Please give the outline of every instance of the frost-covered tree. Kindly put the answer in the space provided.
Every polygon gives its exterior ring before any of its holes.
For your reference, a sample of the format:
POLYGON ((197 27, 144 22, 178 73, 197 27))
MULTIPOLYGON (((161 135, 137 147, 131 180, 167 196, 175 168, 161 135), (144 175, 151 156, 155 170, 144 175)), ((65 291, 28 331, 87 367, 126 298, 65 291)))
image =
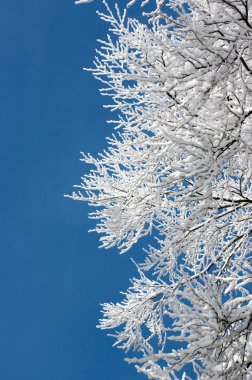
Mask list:
POLYGON ((83 162, 93 165, 91 171, 83 177, 77 191, 71 196, 75 199, 87 201, 96 208, 91 217, 98 220, 95 230, 101 235, 101 246, 107 248, 117 246, 122 254, 126 252, 144 236, 150 235, 150 243, 146 250, 146 260, 138 265, 138 274, 121 303, 104 304, 100 328, 114 329, 115 345, 126 350, 131 357, 128 361, 151 379, 226 379, 231 380, 252 379, 252 257, 252 42, 252 3, 247 0, 161 0, 155 0, 152 11, 146 15, 146 22, 128 18, 125 11, 121 12, 116 6, 113 12, 105 2, 106 11, 99 16, 109 24, 109 34, 98 52, 93 73, 102 83, 101 93, 112 98, 110 109, 115 112, 115 133, 108 141, 108 148, 96 158, 89 155, 83 155, 83 162))

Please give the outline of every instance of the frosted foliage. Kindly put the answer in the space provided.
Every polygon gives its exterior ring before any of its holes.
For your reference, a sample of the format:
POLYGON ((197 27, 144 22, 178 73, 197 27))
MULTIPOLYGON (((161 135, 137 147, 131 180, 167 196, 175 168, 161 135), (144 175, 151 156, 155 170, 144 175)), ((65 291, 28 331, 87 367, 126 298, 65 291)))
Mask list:
POLYGON ((107 248, 116 246, 122 254, 127 251, 144 236, 150 235, 152 243, 146 248, 146 261, 137 265, 138 277, 134 278, 121 303, 104 304, 100 328, 114 330, 115 345, 126 350, 130 362, 150 379, 212 379, 245 380, 252 379, 252 298, 251 294, 252 186, 252 23, 251 2, 244 0, 208 0, 190 1, 186 4, 181 1, 136 1, 129 4, 153 6, 153 10, 147 14, 146 23, 128 18, 125 11, 121 13, 116 6, 112 11, 105 2, 106 10, 99 15, 109 26, 109 35, 105 41, 100 41, 101 46, 94 64, 93 75, 102 82, 101 94, 112 97, 110 108, 117 115, 112 122, 116 130, 109 140, 107 149, 96 158, 90 155, 83 155, 83 162, 93 165, 89 174, 85 175, 72 198, 87 201, 95 208, 90 217, 97 220, 95 231, 101 234, 101 246, 107 248))

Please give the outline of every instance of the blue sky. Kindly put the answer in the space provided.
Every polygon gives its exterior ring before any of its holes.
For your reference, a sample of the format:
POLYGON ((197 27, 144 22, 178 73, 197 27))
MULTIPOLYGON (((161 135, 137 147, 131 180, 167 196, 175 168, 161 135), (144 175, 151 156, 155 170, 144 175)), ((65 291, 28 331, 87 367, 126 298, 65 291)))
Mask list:
POLYGON ((123 361, 124 353, 112 347, 113 340, 95 327, 98 322, 101 302, 118 300, 119 291, 127 289, 130 277, 136 272, 129 257, 142 254, 136 251, 120 257, 116 252, 98 250, 98 236, 87 232, 93 225, 87 218, 87 205, 63 198, 63 194, 71 193, 73 184, 78 183, 80 177, 86 169, 78 160, 80 151, 96 153, 105 146, 105 137, 113 131, 104 121, 111 116, 102 107, 103 100, 98 93, 99 85, 89 73, 83 72, 82 67, 91 65, 97 38, 106 33, 106 27, 95 14, 98 2, 76 7, 73 0, 13 0, 1 2, 0 33, 1 49, 0 72, 1 79, 0 96, 1 105, 0 110, 1 135, 0 144, 1 186, 0 293, 0 378, 4 380, 129 380, 146 378, 136 373, 134 368, 123 361))

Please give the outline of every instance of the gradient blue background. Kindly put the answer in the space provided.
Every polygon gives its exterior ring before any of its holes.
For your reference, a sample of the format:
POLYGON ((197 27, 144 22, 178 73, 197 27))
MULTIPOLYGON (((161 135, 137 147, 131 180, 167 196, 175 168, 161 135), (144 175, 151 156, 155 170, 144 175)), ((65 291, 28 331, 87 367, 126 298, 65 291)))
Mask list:
POLYGON ((99 85, 90 74, 83 72, 82 67, 91 65, 97 38, 105 34, 106 26, 98 18, 95 13, 99 1, 90 4, 76 7, 73 0, 11 0, 1 2, 0 25, 1 56, 0 61, 0 123, 1 127, 0 152, 1 179, 0 302, 0 379, 5 380, 140 380, 146 378, 136 373, 134 368, 123 361, 124 353, 112 347, 113 340, 96 328, 101 302, 119 299, 118 293, 129 286, 129 278, 135 271, 129 256, 142 255, 136 250, 130 254, 120 256, 115 252, 98 250, 98 235, 86 233, 93 224, 87 218, 88 206, 63 198, 63 194, 72 192, 72 185, 79 182, 80 175, 86 170, 78 160, 80 151, 96 153, 105 146, 105 136, 112 134, 111 126, 105 126, 105 120, 111 116, 102 107, 103 100, 98 92, 99 85))

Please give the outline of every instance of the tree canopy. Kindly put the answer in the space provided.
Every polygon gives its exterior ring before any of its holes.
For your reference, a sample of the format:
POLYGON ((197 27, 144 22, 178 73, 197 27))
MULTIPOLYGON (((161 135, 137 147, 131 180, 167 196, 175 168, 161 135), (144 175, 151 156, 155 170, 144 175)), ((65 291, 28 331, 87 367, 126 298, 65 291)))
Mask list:
POLYGON ((96 209, 89 215, 97 221, 95 231, 99 233, 102 247, 109 248, 115 246, 124 254, 144 236, 152 236, 152 243, 146 247, 146 260, 137 265, 138 274, 121 303, 103 304, 103 317, 100 322, 101 329, 114 329, 115 345, 126 350, 131 357, 127 360, 150 378, 159 380, 192 379, 240 380, 252 378, 252 297, 251 293, 252 211, 252 6, 248 0, 157 0, 153 5, 153 10, 146 14, 146 21, 129 18, 126 10, 121 12, 117 6, 110 8, 105 1, 105 11, 99 15, 109 26, 109 34, 106 40, 101 41, 92 72, 102 83, 101 93, 112 98, 110 108, 116 115, 112 122, 116 131, 108 140, 107 149, 96 157, 83 153, 83 161, 93 166, 83 178, 72 198, 87 201, 96 209))

